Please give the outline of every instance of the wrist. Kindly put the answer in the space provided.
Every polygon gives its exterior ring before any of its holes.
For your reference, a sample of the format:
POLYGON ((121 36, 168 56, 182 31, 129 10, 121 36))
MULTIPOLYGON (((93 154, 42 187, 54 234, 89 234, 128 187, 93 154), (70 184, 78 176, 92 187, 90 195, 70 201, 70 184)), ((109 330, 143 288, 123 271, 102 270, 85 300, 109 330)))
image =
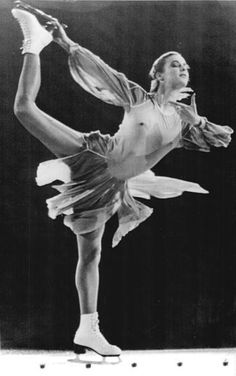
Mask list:
POLYGON ((78 45, 70 39, 68 38, 56 38, 55 41, 58 44, 69 54, 70 53, 72 48, 78 45))
POLYGON ((203 119, 200 117, 197 119, 196 120, 192 126, 197 127, 202 127, 204 123, 203 119))

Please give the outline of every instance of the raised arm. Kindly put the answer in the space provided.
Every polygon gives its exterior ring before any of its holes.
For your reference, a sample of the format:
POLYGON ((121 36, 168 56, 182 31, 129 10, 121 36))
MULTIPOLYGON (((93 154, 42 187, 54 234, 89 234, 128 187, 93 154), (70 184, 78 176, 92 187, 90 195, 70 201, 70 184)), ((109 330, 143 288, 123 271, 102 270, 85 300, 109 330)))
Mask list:
POLYGON ((96 97, 107 103, 126 108, 142 103, 147 100, 148 97, 146 91, 139 85, 127 79, 125 75, 113 69, 97 56, 85 48, 69 39, 63 28, 59 24, 58 29, 58 36, 53 39, 69 53, 69 59, 68 59, 70 71, 73 78, 82 88, 96 97))
POLYGON ((218 147, 227 147, 231 140, 231 135, 234 131, 231 127, 218 125, 211 122, 205 117, 200 117, 197 112, 197 108, 194 94, 191 100, 191 105, 187 105, 182 103, 176 102, 170 102, 176 109, 182 120, 182 137, 179 145, 189 150, 196 150, 208 152, 211 146, 218 147))

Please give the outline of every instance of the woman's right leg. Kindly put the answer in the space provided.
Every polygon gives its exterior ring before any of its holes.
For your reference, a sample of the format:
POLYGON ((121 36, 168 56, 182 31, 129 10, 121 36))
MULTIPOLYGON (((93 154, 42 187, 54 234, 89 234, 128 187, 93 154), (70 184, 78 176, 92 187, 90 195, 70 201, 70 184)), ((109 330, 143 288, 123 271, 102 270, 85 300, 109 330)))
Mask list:
MULTIPOLYGON (((37 40, 27 44, 30 45, 29 52, 24 53, 24 59, 23 66, 19 81, 14 107, 14 111, 17 117, 24 127, 34 136, 38 139, 51 151, 57 156, 61 157, 77 153, 80 145, 81 147, 83 140, 83 135, 51 117, 39 109, 35 102, 40 86, 41 79, 40 60, 39 53, 31 53, 30 50, 35 51, 34 45, 37 44, 37 40)), ((34 33, 34 24, 37 29, 39 34, 42 29, 42 34, 41 39, 48 38, 48 34, 39 24, 36 18, 28 12, 20 10, 15 10, 14 17, 18 19, 19 23, 24 21, 24 25, 30 24, 27 29, 27 40, 24 34, 25 41, 29 41, 30 35, 34 33)))

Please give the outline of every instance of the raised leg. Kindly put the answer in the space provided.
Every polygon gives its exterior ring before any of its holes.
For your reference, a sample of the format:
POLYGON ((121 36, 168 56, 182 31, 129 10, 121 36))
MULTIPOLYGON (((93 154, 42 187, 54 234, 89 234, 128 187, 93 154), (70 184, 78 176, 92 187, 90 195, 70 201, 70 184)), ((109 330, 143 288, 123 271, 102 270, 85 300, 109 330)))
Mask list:
POLYGON ((39 54, 42 48, 52 40, 51 34, 41 26, 33 15, 25 11, 13 9, 13 15, 19 22, 23 31, 24 37, 24 59, 22 71, 20 77, 14 105, 14 110, 15 114, 23 126, 34 136, 38 139, 51 151, 57 156, 61 157, 77 153, 79 148, 83 142, 83 137, 82 133, 75 131, 47 114, 38 108, 35 101, 40 87, 41 77, 40 62, 40 58, 39 54))
POLYGON ((52 152, 59 157, 75 154, 78 150, 79 146, 81 146, 83 141, 83 135, 80 133, 68 127, 62 123, 45 113, 37 107, 35 101, 40 85, 40 59, 39 55, 26 53, 24 56, 24 61, 14 105, 14 112, 21 124, 34 136, 38 139, 52 152))

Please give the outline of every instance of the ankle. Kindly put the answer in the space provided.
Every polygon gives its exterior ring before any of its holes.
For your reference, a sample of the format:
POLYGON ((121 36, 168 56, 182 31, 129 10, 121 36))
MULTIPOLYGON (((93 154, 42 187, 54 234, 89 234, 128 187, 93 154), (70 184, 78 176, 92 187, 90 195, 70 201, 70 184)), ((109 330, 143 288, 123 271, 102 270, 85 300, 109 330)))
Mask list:
POLYGON ((90 313, 82 313, 80 316, 80 322, 84 321, 97 320, 98 318, 98 312, 94 312, 90 313))

